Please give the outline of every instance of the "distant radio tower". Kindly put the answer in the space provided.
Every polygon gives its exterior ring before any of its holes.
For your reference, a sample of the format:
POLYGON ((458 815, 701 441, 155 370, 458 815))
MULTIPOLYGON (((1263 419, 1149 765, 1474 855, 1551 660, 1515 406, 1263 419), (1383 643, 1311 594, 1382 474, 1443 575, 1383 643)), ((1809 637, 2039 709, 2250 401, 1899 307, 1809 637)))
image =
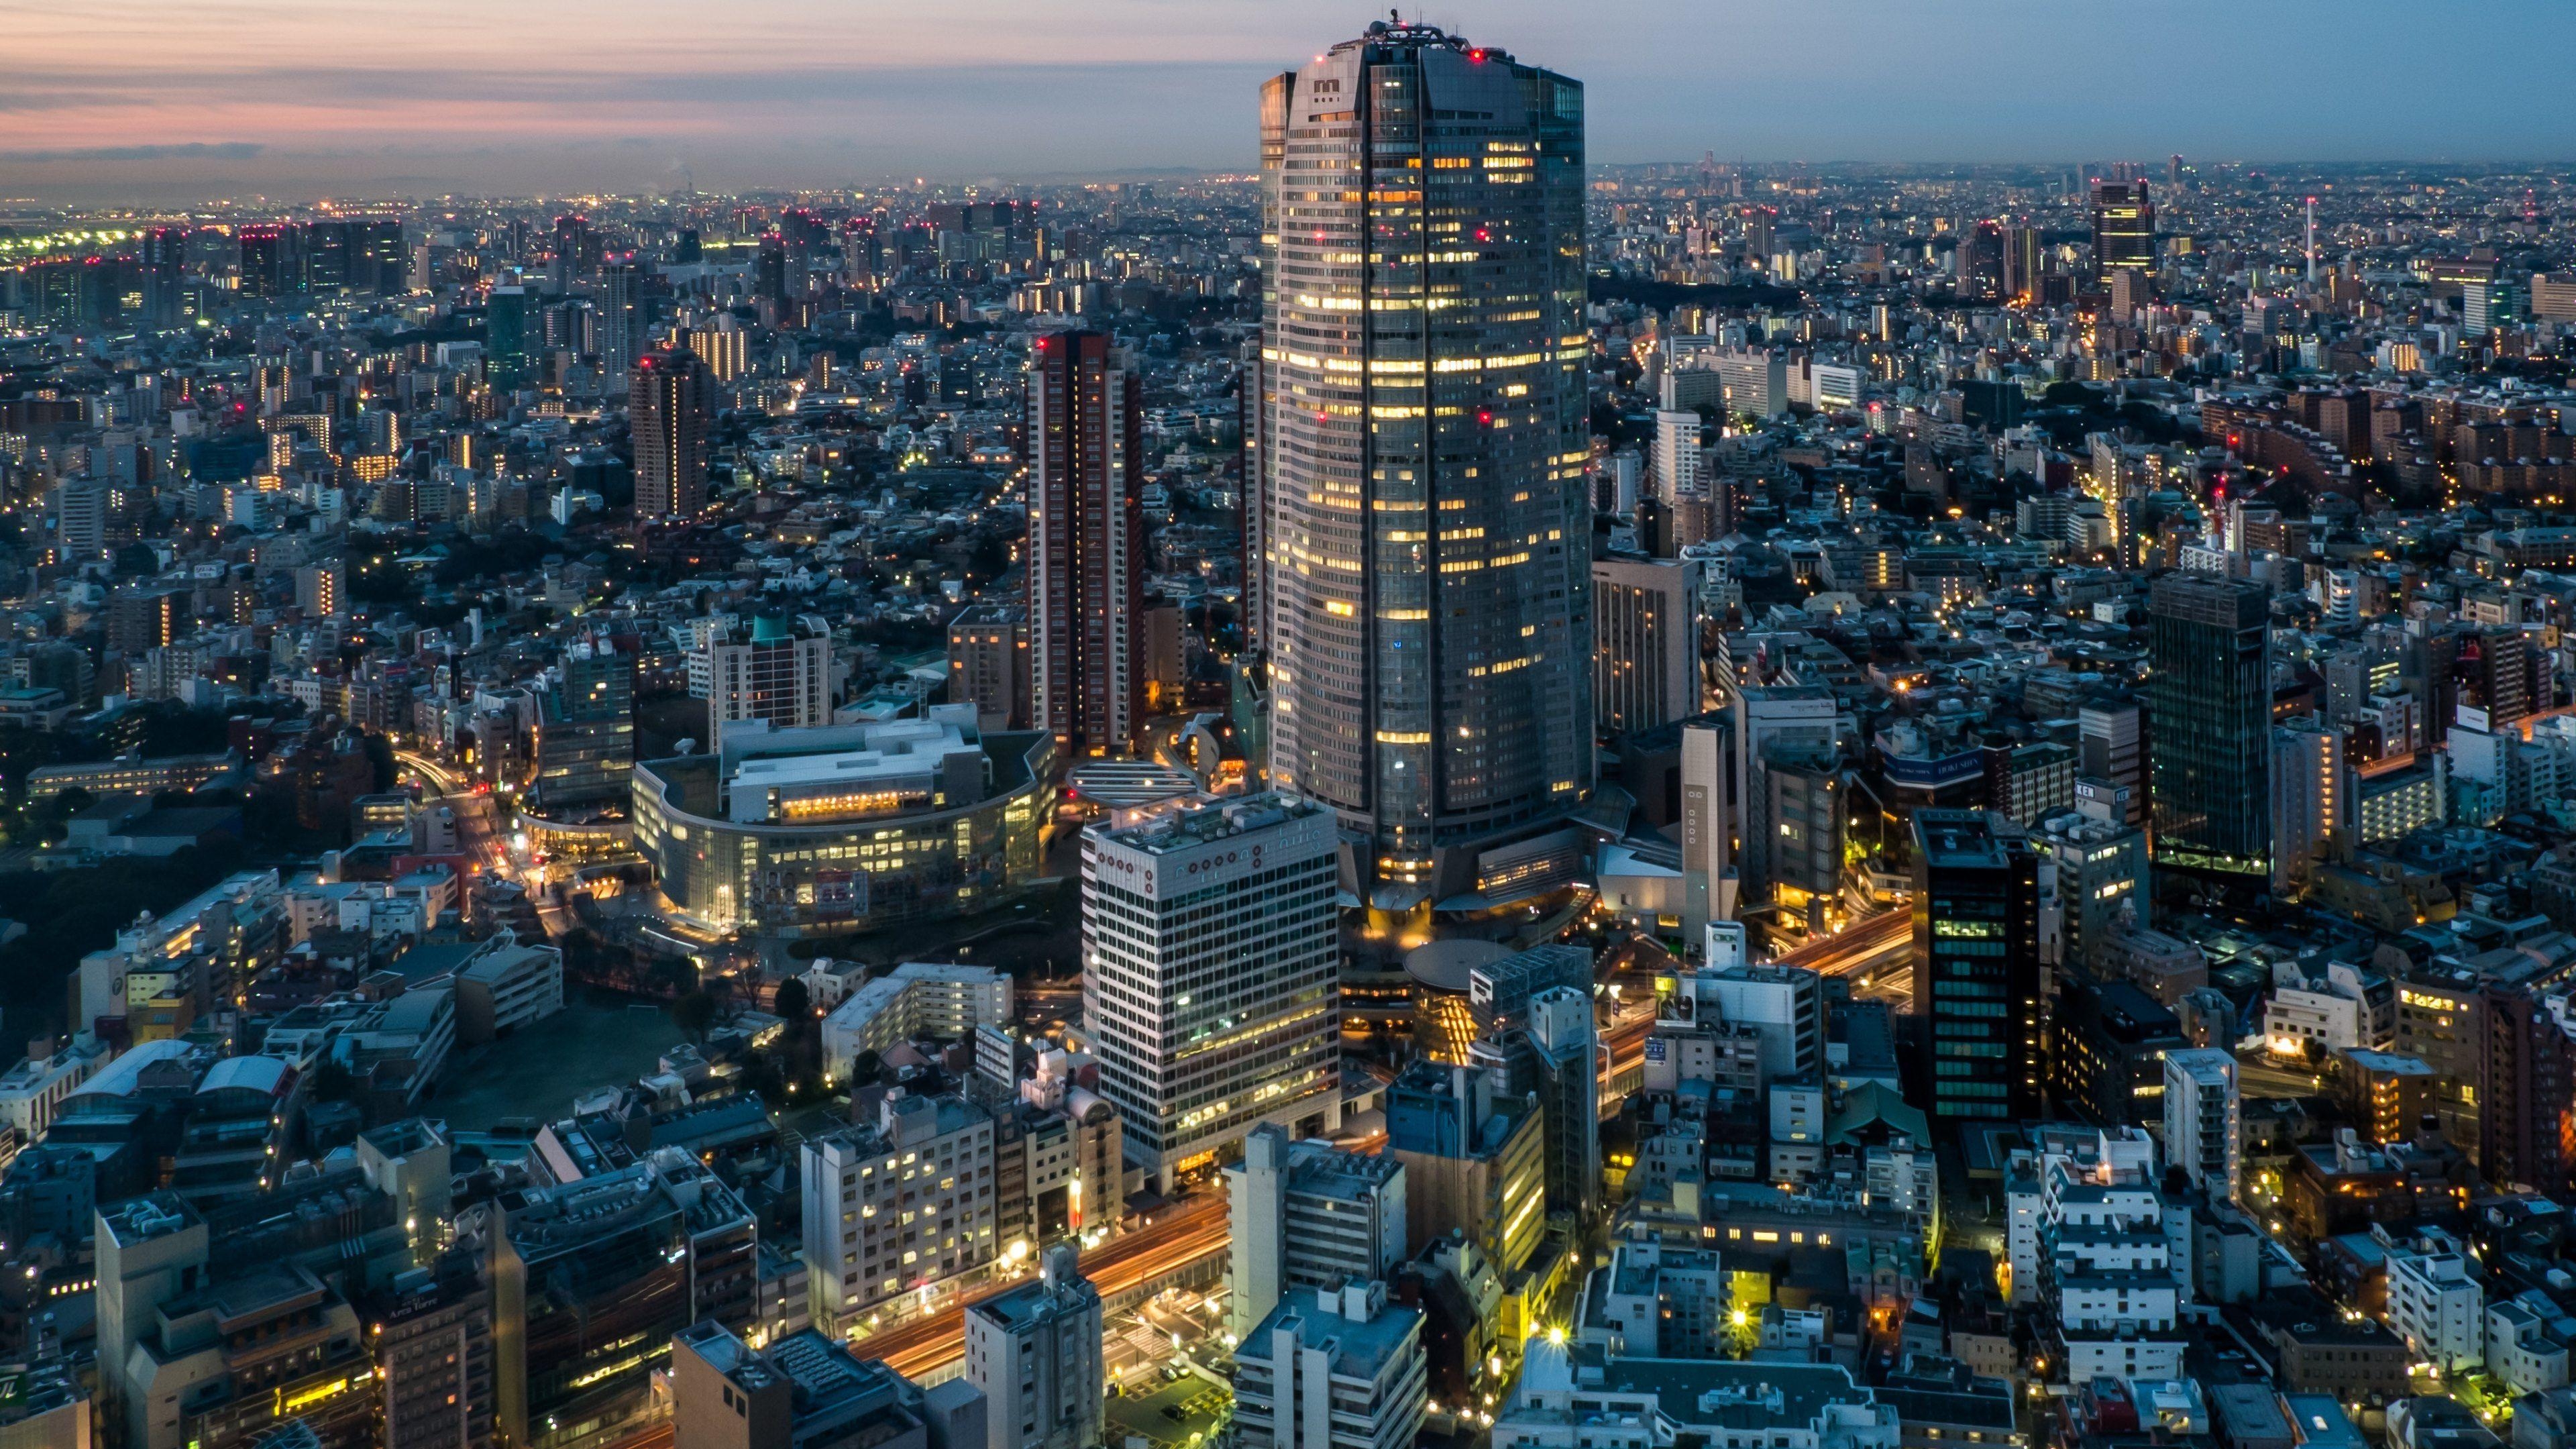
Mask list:
POLYGON ((2306 281, 2312 289, 2317 280, 2317 255, 2315 234, 2314 195, 2306 197, 2305 222, 2306 281))

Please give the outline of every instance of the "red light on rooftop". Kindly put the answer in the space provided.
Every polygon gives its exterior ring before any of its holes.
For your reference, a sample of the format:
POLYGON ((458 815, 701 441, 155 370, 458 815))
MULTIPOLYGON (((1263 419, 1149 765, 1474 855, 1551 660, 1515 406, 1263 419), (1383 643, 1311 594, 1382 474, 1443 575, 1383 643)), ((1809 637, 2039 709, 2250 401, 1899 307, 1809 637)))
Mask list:
POLYGON ((1481 48, 1473 48, 1468 51, 1468 58, 1475 63, 1483 63, 1487 58, 1487 52, 1481 48))

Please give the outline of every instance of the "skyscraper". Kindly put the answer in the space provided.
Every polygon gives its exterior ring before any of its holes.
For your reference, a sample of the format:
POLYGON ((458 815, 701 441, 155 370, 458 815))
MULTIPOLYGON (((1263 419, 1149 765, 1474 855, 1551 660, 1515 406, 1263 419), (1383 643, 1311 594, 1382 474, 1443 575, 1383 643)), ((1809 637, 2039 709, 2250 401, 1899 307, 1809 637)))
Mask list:
POLYGON ((2268 602, 2263 584, 2250 580, 2176 571, 2157 580, 2151 592, 2149 709, 2151 802, 2154 859, 2158 866, 2257 876, 2269 873, 2271 699, 2268 666, 2268 602))
POLYGON ((637 293, 641 273, 632 253, 620 253, 606 259, 602 265, 595 307, 595 344, 601 376, 608 379, 624 378, 640 356, 644 327, 641 306, 637 293))
POLYGON ((2092 227, 2096 286, 2108 287, 2112 272, 2123 269, 2151 273, 2156 266, 2155 213, 2147 181, 2139 180, 2096 180, 2092 193, 2092 227))
POLYGON ((629 422, 632 439, 636 513, 639 519, 693 516, 705 507, 707 484, 707 435, 715 414, 716 383, 710 368, 692 352, 673 349, 642 358, 633 370, 629 396, 629 422))
POLYGON ((1029 434, 1032 457, 1027 582, 1031 642, 1032 726, 1054 733, 1060 760, 1129 753, 1145 715, 1145 681, 1140 659, 1143 555, 1141 381, 1105 333, 1077 331, 1042 335, 1032 346, 1028 380, 1029 434))
POLYGON ((2039 895, 2036 854, 1998 817, 1972 810, 1922 809, 1916 812, 1913 910, 1914 1012, 1923 1024, 1930 1116, 1936 1120, 1967 1118, 2029 1120, 2043 1112, 2044 983, 2039 944, 2039 895))
POLYGON ((2045 237, 2039 228, 2027 225, 2013 225, 2006 228, 2002 237, 2004 297, 2008 301, 2044 302, 2042 295, 2046 258, 2045 237))
POLYGON ((786 243, 780 234, 772 231, 759 239, 754 268, 754 297, 783 305, 788 295, 788 261, 786 243))
POLYGON ((155 226, 144 231, 138 241, 136 257, 140 276, 144 316, 149 323, 164 327, 176 324, 181 319, 185 266, 190 234, 186 226, 175 226, 155 226))
POLYGON ((1583 93, 1580 84, 1421 24, 1376 23, 1311 67, 1272 78, 1263 92, 1266 254, 1261 482, 1274 587, 1267 625, 1274 695, 1272 770, 1276 783, 1331 806, 1349 839, 1344 881, 1380 909, 1405 910, 1480 886, 1479 855, 1546 829, 1592 788, 1586 404, 1583 377, 1583 93))
POLYGON ((602 240, 588 217, 575 213, 557 216, 554 226, 554 251, 559 278, 566 281, 593 273, 601 262, 602 240))
POLYGON ((514 392, 527 383, 530 370, 530 300, 524 288, 518 285, 493 286, 486 304, 486 337, 487 379, 495 392, 514 392))
POLYGON ((237 233, 239 252, 238 294, 243 297, 273 298, 291 291, 298 274, 293 263, 293 237, 289 228, 277 225, 242 226, 237 233))
POLYGON ((1101 1068, 1101 1094, 1122 1114, 1129 1157, 1166 1193, 1186 1168, 1208 1163, 1260 1123, 1276 1121, 1302 1137, 1316 1124, 1337 1131, 1340 1121, 1338 963, 1334 822, 1320 805, 1276 795, 1166 805, 1126 825, 1094 827, 1083 835, 1082 961, 1085 1018, 1101 1068))

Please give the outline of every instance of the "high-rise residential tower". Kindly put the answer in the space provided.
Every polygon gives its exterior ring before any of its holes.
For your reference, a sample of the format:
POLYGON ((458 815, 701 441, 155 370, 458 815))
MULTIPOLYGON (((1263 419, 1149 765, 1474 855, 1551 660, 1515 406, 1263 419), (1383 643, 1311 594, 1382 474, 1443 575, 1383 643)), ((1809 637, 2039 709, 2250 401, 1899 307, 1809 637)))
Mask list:
POLYGON ((145 320, 157 326, 171 326, 181 321, 190 230, 184 226, 154 226, 140 233, 136 251, 145 320))
POLYGON ((1592 788, 1586 394, 1584 390, 1583 91, 1579 83, 1424 25, 1380 22, 1309 67, 1272 78, 1263 92, 1266 262, 1258 495, 1266 498, 1274 782, 1332 806, 1345 833, 1344 882, 1381 909, 1405 910, 1492 884, 1495 851, 1546 829, 1592 788))
POLYGON ((1129 753, 1145 715, 1145 681, 1140 655, 1143 553, 1141 411, 1140 380, 1106 333, 1075 331, 1042 335, 1032 344, 1028 380, 1029 435, 1032 458, 1027 579, 1031 659, 1032 727, 1053 732, 1061 760, 1129 753))
POLYGON ((596 297, 596 344, 601 376, 612 380, 626 376, 642 352, 644 317, 638 292, 641 270, 631 252, 609 256, 601 267, 596 297))
POLYGON ((675 350, 654 353, 638 361, 632 374, 629 399, 636 515, 641 519, 694 516, 706 505, 708 465, 707 437, 715 416, 716 381, 710 368, 691 351, 675 350))
POLYGON ((2268 604, 2264 585, 2252 580, 2176 571, 2156 580, 2150 599, 2149 735, 2153 856, 2158 866, 2260 877, 2269 872, 2270 836, 2271 693, 2268 664, 2268 604))
POLYGON ((710 749, 719 746, 727 722, 761 720, 781 729, 811 729, 830 724, 833 691, 831 639, 806 620, 763 614, 747 622, 711 632, 706 643, 710 749))
POLYGON ((2167 1162, 2184 1170, 2194 1186, 2204 1189, 2212 1198, 2233 1200, 2241 1187, 2242 1167, 2240 1092, 2237 1061, 2230 1051, 2214 1048, 2167 1051, 2163 1063, 2164 1154, 2167 1162))

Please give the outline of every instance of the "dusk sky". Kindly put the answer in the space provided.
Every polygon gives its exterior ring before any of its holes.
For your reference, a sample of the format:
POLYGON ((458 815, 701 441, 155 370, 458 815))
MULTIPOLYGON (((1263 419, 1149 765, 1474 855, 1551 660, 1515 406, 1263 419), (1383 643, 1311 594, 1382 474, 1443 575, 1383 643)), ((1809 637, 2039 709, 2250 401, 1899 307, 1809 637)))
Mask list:
MULTIPOLYGON (((1305 59, 1385 12, 1310 0, 448 0, 234 0, 198 5, 114 5, 95 0, 0 0, 0 196, 98 200, 234 193, 636 190, 674 185, 684 164, 700 189, 857 184, 916 174, 960 180, 1252 166, 1258 79, 1305 59)), ((2576 153, 2563 59, 2576 49, 2576 6, 2561 0, 2485 0, 2459 7, 2378 0, 2032 4, 1982 0, 1480 0, 1427 7, 1421 17, 1579 77, 1589 86, 1592 159, 2036 161, 2119 158, 2570 160, 2576 153)))

